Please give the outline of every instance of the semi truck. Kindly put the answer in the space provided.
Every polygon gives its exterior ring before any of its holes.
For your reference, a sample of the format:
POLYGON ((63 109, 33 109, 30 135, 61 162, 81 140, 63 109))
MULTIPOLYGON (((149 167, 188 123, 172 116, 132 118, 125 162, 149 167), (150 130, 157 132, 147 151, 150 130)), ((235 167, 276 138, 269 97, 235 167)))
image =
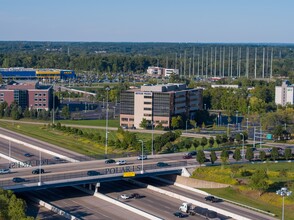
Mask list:
POLYGON ((179 208, 180 211, 188 214, 193 216, 197 214, 197 215, 202 216, 209 220, 220 220, 220 218, 218 216, 217 212, 209 210, 206 208, 199 207, 195 207, 190 203, 184 202, 179 208))

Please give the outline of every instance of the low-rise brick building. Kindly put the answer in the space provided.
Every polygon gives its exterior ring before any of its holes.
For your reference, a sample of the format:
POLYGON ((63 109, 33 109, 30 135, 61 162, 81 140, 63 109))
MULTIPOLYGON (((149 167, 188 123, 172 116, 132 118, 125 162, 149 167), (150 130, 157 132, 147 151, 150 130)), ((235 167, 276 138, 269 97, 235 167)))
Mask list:
POLYGON ((0 103, 5 102, 9 105, 15 101, 16 102, 24 109, 27 107, 30 109, 35 109, 39 110, 43 109, 45 110, 49 110, 52 108, 53 98, 53 90, 52 86, 48 85, 42 85, 37 82, 26 82, 20 83, 16 82, 12 82, 7 85, 4 85, 0 87, 0 103))

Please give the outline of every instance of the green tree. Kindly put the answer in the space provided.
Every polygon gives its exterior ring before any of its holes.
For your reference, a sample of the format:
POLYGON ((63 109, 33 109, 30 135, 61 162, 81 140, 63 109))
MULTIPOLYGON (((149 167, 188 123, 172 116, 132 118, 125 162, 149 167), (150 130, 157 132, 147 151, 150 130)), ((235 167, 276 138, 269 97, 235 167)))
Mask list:
POLYGON ((202 151, 204 148, 204 146, 206 146, 208 142, 207 138, 206 137, 202 137, 201 140, 201 142, 200 143, 202 147, 202 151))
POLYGON ((219 147, 219 144, 223 143, 222 142, 222 137, 219 135, 217 135, 216 138, 216 142, 219 147))
POLYGON ((253 148, 252 150, 252 148, 248 148, 246 149, 245 158, 250 161, 254 158, 253 148))
POLYGON ((171 124, 172 128, 175 129, 179 128, 180 126, 180 122, 177 117, 172 117, 171 124))
POLYGON ((193 145, 195 149, 196 151, 197 149, 197 148, 200 144, 198 140, 196 139, 193 140, 193 145))
POLYGON ((209 139, 209 143, 210 147, 213 147, 215 141, 213 137, 210 137, 209 139))
POLYGON ((242 159, 241 154, 241 152, 239 148, 235 149, 233 156, 233 158, 237 161, 241 160, 242 159))
POLYGON ((249 184, 252 189, 255 189, 259 191, 259 195, 261 196, 263 192, 265 192, 269 187, 269 185, 267 181, 268 180, 268 176, 266 172, 267 171, 262 170, 258 170, 251 176, 249 184))
POLYGON ((265 161, 266 157, 266 155, 265 151, 260 151, 259 153, 259 157, 261 161, 265 161))
POLYGON ((221 153, 221 160, 223 164, 227 163, 228 159, 229 159, 229 155, 227 150, 225 149, 223 149, 221 153))
POLYGON ((69 119, 70 118, 70 114, 69 107, 66 105, 62 108, 61 115, 64 119, 69 119))
POLYGON ((140 127, 145 129, 148 127, 148 123, 149 124, 147 119, 145 118, 144 117, 139 125, 140 127))
POLYGON ((218 159, 216 155, 215 151, 211 151, 210 158, 212 164, 214 164, 217 159, 218 159))
POLYGON ((288 159, 292 158, 292 152, 290 148, 286 148, 285 151, 284 155, 286 160, 290 160, 288 159))
POLYGON ((206 158, 203 150, 199 150, 197 153, 196 157, 196 161, 200 164, 200 167, 202 163, 203 164, 205 162, 206 158))
POLYGON ((231 172, 230 176, 231 174, 231 178, 234 178, 235 176, 239 171, 242 167, 243 166, 239 165, 234 164, 236 165, 231 165, 230 168, 231 172))
POLYGON ((271 153, 271 158, 274 162, 279 156, 278 148, 277 147, 273 147, 271 153))

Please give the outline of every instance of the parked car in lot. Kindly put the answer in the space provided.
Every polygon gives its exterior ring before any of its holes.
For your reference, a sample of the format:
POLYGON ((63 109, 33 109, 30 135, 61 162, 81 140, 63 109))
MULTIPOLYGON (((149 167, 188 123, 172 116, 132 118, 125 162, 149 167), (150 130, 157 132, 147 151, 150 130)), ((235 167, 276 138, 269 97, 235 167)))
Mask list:
POLYGON ((158 162, 157 165, 158 167, 162 167, 169 166, 168 163, 162 162, 158 162))
POLYGON ((137 160, 146 160, 147 159, 147 155, 139 155, 137 158, 137 160))
POLYGON ((90 171, 87 171, 87 175, 89 176, 93 176, 100 175, 100 172, 92 170, 88 170, 90 171))
POLYGON ((113 163, 117 162, 113 159, 109 159, 105 160, 106 165, 107 164, 113 163))
POLYGON ((192 157, 192 155, 188 154, 186 155, 185 156, 184 154, 183 159, 191 159, 192 157))
POLYGON ((34 169, 32 172, 32 174, 39 174, 39 173, 43 174, 44 173, 44 169, 40 169, 38 168, 39 169, 34 169))
POLYGON ((6 174, 10 173, 10 169, 0 169, 0 174, 6 174))
POLYGON ((125 165, 126 164, 126 160, 120 160, 115 163, 118 165, 125 165))
POLYGON ((126 194, 123 194, 120 196, 121 198, 127 200, 125 199, 130 199, 130 196, 126 194))
POLYGON ((204 200, 209 201, 213 203, 221 202, 222 200, 222 199, 214 197, 215 196, 208 196, 204 198, 206 199, 204 200))
POLYGON ((15 177, 11 180, 16 183, 25 182, 25 179, 23 178, 17 177, 15 177))

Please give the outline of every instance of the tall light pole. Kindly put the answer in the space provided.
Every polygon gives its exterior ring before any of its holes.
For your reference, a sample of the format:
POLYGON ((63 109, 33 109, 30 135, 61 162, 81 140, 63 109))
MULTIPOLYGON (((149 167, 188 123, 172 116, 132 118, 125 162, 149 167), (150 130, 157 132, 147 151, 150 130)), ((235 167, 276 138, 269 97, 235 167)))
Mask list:
POLYGON ((245 158, 244 145, 244 134, 242 133, 239 134, 242 135, 243 139, 242 150, 242 160, 244 163, 245 158))
POLYGON ((284 220, 284 197, 286 196, 290 196, 292 193, 292 191, 289 191, 286 187, 282 187, 281 189, 276 191, 276 194, 281 196, 283 197, 282 201, 283 199, 282 208, 282 220, 284 220))
POLYGON ((54 125, 55 121, 55 100, 54 87, 54 83, 53 85, 53 108, 52 112, 53 110, 52 114, 52 118, 54 118, 52 120, 54 125))
POLYGON ((187 132, 187 128, 188 120, 186 120, 186 134, 187 132))
POLYGON ((238 130, 238 111, 236 109, 236 126, 238 130))
POLYGON ((39 152, 39 181, 38 185, 41 186, 42 185, 41 178, 41 162, 42 164, 41 155, 41 149, 39 152))
POLYGON ((108 142, 108 109, 109 111, 108 104, 108 93, 110 89, 111 88, 107 86, 106 89, 106 133, 105 148, 105 158, 107 158, 107 154, 108 142))
POLYGON ((8 153, 9 157, 9 169, 11 165, 11 140, 9 140, 9 155, 8 153))
POLYGON ((155 122, 152 121, 152 138, 151 151, 152 157, 154 154, 154 124, 153 123, 155 122))
POLYGON ((249 115, 250 111, 250 106, 248 106, 248 110, 247 114, 249 115))
POLYGON ((145 173, 144 172, 144 168, 143 165, 144 167, 143 161, 144 161, 143 157, 144 153, 144 142, 141 140, 138 141, 141 142, 142 148, 141 162, 141 174, 145 173))

